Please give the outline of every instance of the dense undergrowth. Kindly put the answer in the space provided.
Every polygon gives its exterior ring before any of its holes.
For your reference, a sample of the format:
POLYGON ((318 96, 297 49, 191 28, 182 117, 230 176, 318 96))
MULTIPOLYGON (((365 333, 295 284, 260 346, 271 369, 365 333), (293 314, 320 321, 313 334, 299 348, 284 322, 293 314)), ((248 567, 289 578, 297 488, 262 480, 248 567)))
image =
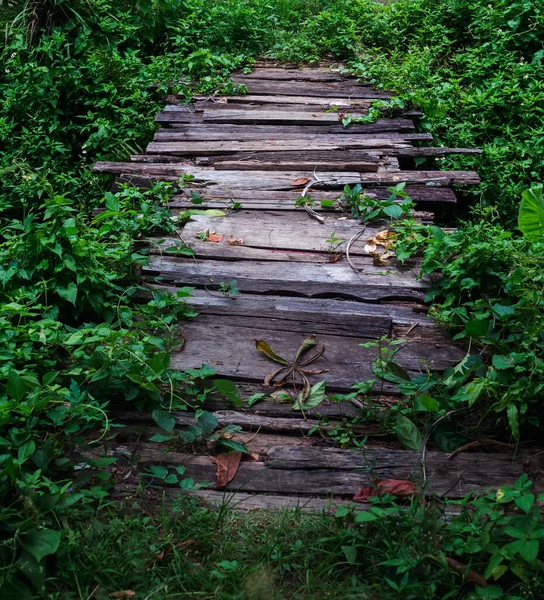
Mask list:
MULTIPOLYGON (((441 267, 445 276, 432 293, 437 318, 469 340, 474 354, 444 380, 403 382, 408 398, 400 410, 423 428, 450 409, 479 406, 502 422, 515 440, 540 430, 543 366, 542 232, 523 237, 516 228, 520 193, 542 180, 544 168, 544 9, 537 0, 404 0, 385 6, 369 0, 185 0, 24 0, 0 3, 0 19, 5 35, 0 76, 1 195, 0 328, 0 592, 3 598, 77 598, 98 597, 134 587, 142 597, 168 598, 377 597, 501 597, 501 585, 514 597, 542 597, 539 512, 525 483, 515 492, 503 491, 474 508, 478 523, 442 523, 429 542, 426 529, 411 529, 411 523, 438 523, 428 515, 377 513, 380 522, 353 526, 348 515, 333 522, 302 520, 292 541, 293 522, 274 537, 270 524, 259 530, 249 518, 217 515, 185 505, 172 516, 123 517, 114 503, 99 511, 89 530, 79 523, 107 504, 108 473, 96 478, 93 487, 78 485, 68 455, 97 425, 107 432, 107 406, 114 401, 161 411, 200 399, 192 382, 203 374, 177 374, 169 369, 168 351, 178 338, 179 319, 194 315, 180 298, 159 294, 143 302, 138 269, 148 260, 139 242, 147 233, 172 230, 172 220, 164 205, 172 189, 163 183, 146 192, 130 189, 107 195, 111 181, 90 171, 96 160, 122 160, 142 150, 154 131, 153 119, 163 94, 183 78, 194 79, 198 91, 228 90, 227 74, 260 55, 298 62, 330 55, 347 61, 353 72, 399 93, 401 104, 425 109, 421 127, 447 146, 483 147, 483 157, 450 157, 441 162, 442 168, 477 169, 483 185, 465 194, 475 211, 453 236, 408 224, 399 229, 398 253, 424 252, 426 271, 441 267), (447 564, 445 557, 458 558, 496 584, 486 589, 447 564), (235 545, 215 549, 216 530, 227 535, 239 524, 235 545), (200 558, 187 559, 176 543, 195 538, 200 558), (159 562, 138 548, 148 544, 155 554, 172 547, 159 562), (114 552, 124 559, 113 574, 109 563, 114 552), (368 562, 368 535, 377 554, 368 562), (503 516, 503 501, 514 507, 512 515, 503 516), (82 572, 86 554, 91 568, 82 572), (96 218, 94 208, 107 209, 96 218), (417 555, 402 554, 413 547, 417 555)), ((382 363, 382 376, 403 378, 390 359, 382 363)), ((173 90, 190 97, 188 85, 177 83, 173 90)), ((191 253, 182 243, 177 252, 191 253)))

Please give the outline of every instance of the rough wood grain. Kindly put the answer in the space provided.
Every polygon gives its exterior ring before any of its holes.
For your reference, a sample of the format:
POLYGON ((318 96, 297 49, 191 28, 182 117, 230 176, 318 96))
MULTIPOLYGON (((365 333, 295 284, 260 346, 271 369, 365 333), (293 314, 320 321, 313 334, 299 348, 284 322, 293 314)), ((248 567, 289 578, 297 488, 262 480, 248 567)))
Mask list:
POLYGON ((158 154, 185 155, 189 156, 231 154, 241 152, 279 152, 312 151, 316 150, 329 151, 352 149, 362 149, 401 148, 408 147, 408 143, 399 140, 384 138, 375 138, 364 136, 352 136, 341 140, 337 138, 329 140, 317 136, 313 139, 303 140, 294 139, 290 140, 269 140, 225 141, 203 142, 199 141, 177 142, 151 142, 147 147, 146 152, 150 154, 158 154))
MULTIPOLYGON (((298 96, 256 95, 249 94, 237 96, 224 96, 215 100, 216 102, 228 105, 239 104, 243 105, 250 104, 266 104, 289 105, 295 104, 320 106, 326 109, 333 107, 337 107, 347 111, 353 108, 369 107, 371 104, 371 100, 359 99, 352 99, 343 97, 333 98, 321 98, 302 96, 298 96)), ((196 101, 210 101, 209 97, 203 96, 195 96, 196 101)))
POLYGON ((193 261, 170 257, 151 256, 149 268, 145 267, 145 272, 160 274, 162 281, 212 290, 219 290, 219 283, 236 280, 237 286, 242 292, 254 294, 281 295, 315 298, 341 298, 359 301, 381 302, 398 300, 417 302, 423 302, 426 283, 416 280, 417 270, 386 269, 372 266, 365 266, 364 272, 355 272, 344 262, 329 264, 298 263, 294 264, 277 261, 244 261, 232 262, 207 260, 193 261))
POLYGON ((331 98, 343 97, 367 99, 387 99, 391 98, 391 94, 371 87, 352 85, 345 82, 320 82, 315 84, 306 82, 288 81, 270 81, 251 79, 247 79, 243 76, 236 75, 232 77, 235 82, 247 85, 248 93, 254 95, 263 95, 312 96, 322 98, 328 97, 331 98))
MULTIPOLYGON (((386 305, 362 303, 343 300, 328 299, 273 296, 257 296, 241 294, 232 299, 220 293, 203 290, 193 290, 193 296, 186 301, 201 314, 218 315, 226 314, 244 316, 258 316, 262 318, 278 317, 284 314, 299 313, 307 319, 309 315, 314 315, 317 321, 325 319, 340 323, 345 319, 357 319, 371 320, 375 323, 389 318, 393 325, 411 327, 416 323, 422 328, 430 328, 434 330, 438 328, 432 319, 424 315, 427 309, 418 304, 397 305, 393 304, 386 305)), ((156 285, 151 285, 149 289, 176 294, 178 288, 170 286, 156 285)), ((401 332, 398 337, 402 338, 405 332, 401 332)))
MULTIPOLYGON (((230 201, 240 201, 244 208, 255 210, 287 210, 300 211, 301 209, 295 205, 297 199, 300 195, 300 191, 277 191, 238 189, 234 190, 224 189, 215 186, 207 188, 191 188, 203 201, 203 205, 213 208, 224 207, 230 201)), ((413 185, 407 185, 404 190, 415 202, 424 204, 455 203, 457 198, 451 188, 413 185)), ((180 208, 194 207, 191 198, 190 190, 181 190, 180 194, 175 194, 171 200, 170 205, 173 209, 180 208)), ((318 205, 313 208, 318 211, 322 210, 320 204, 321 200, 334 200, 339 196, 339 191, 328 191, 312 190, 311 195, 318 205)), ((371 198, 387 199, 390 193, 385 187, 364 187, 371 198)))
POLYGON ((339 123, 333 125, 315 126, 304 126, 290 125, 278 126, 256 125, 205 124, 193 125, 173 123, 170 128, 162 128, 157 133, 157 141, 163 136, 181 135, 194 139, 211 140, 222 139, 227 140, 266 139, 273 135, 277 138, 321 135, 374 135, 386 133, 398 133, 402 132, 413 134, 404 138, 408 140, 428 141, 432 140, 432 136, 428 134, 413 133, 415 128, 411 119, 385 119, 370 123, 352 123, 346 127, 339 123))
MULTIPOLYGON (((330 103, 328 105, 321 102, 313 102, 314 98, 308 98, 309 102, 303 103, 290 103, 288 104, 280 102, 270 103, 263 103, 256 101, 250 103, 228 102, 221 102, 206 100, 198 101, 190 105, 190 109, 196 112, 209 111, 250 111, 259 113, 263 111, 268 112, 307 113, 328 114, 337 118, 332 122, 341 122, 341 115, 344 115, 348 110, 351 115, 359 116, 368 114, 368 111, 371 101, 361 100, 358 104, 354 103, 349 107, 339 107, 330 103)), ((166 105, 174 107, 177 105, 166 105)), ((260 98, 257 95, 253 98, 260 98)))
POLYGON ((358 84, 357 80, 352 77, 340 75, 340 73, 324 68, 311 68, 307 67, 301 68, 293 68, 287 69, 279 67, 259 67, 253 69, 251 73, 237 73, 233 75, 247 79, 254 80, 301 81, 316 82, 347 82, 351 85, 358 84))
MULTIPOLYGON (((208 364, 224 377, 261 384, 267 374, 276 369, 275 365, 255 348, 254 339, 263 339, 285 357, 294 357, 303 339, 316 333, 321 343, 325 343, 326 349, 325 355, 311 366, 316 369, 330 369, 326 374, 309 377, 313 383, 325 378, 329 390, 347 392, 354 383, 374 378, 371 366, 376 354, 375 348, 360 348, 361 339, 319 334, 319 324, 315 323, 304 332, 277 331, 255 327, 250 320, 239 319, 239 326, 223 325, 219 322, 206 322, 204 317, 184 326, 183 333, 185 344, 181 352, 172 354, 172 368, 179 370, 190 368, 200 368, 203 363, 208 364)), ((413 374, 426 369, 438 371, 458 363, 466 353, 448 345, 415 343, 409 342, 401 346, 395 358, 398 364, 413 374)), ((382 388, 388 393, 393 393, 396 388, 386 383, 382 388)))
MULTIPOLYGON (((400 457, 396 451, 383 450, 364 452, 368 460, 364 466, 350 470, 331 469, 325 465, 318 469, 298 469, 270 468, 266 463, 242 461, 236 475, 227 487, 230 491, 301 494, 353 496, 360 487, 374 483, 376 479, 411 479, 418 481, 420 475, 419 454, 402 452, 400 457)), ((521 474, 529 470, 536 475, 535 489, 538 493, 543 490, 542 479, 543 467, 541 461, 535 459, 527 465, 527 461, 512 460, 512 456, 489 454, 460 454, 450 461, 444 453, 428 453, 428 467, 429 477, 425 495, 447 495, 451 498, 459 498, 470 492, 481 493, 514 483, 521 474)), ((211 457, 189 455, 176 452, 166 452, 156 445, 147 443, 136 446, 111 446, 107 455, 125 457, 135 451, 134 457, 141 466, 156 464, 185 466, 185 477, 192 477, 197 482, 207 482, 213 487, 216 481, 216 468, 211 457)), ((300 453, 315 450, 312 448, 299 447, 285 449, 300 453)))

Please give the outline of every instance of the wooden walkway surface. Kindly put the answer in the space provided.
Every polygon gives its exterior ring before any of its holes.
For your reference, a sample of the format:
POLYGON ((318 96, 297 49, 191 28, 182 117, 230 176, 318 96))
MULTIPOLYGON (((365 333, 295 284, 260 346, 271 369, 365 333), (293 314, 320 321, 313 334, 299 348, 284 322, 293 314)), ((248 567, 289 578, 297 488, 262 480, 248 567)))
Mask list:
MULTIPOLYGON (((389 94, 340 75, 331 68, 278 68, 262 64, 249 73, 233 77, 248 87, 247 95, 223 98, 199 98, 189 106, 172 96, 155 120, 163 124, 144 154, 126 163, 97 163, 95 171, 117 174, 119 180, 146 187, 153 180, 176 181, 182 175, 194 176, 170 203, 174 212, 197 208, 225 210, 226 216, 195 215, 179 230, 179 237, 196 250, 196 257, 171 256, 163 251, 180 239, 165 239, 153 253, 148 274, 160 277, 160 286, 171 290, 187 285, 196 288, 191 302, 201 316, 182 324, 183 348, 172 356, 172 367, 181 370, 209 365, 222 377, 236 382, 243 400, 260 391, 268 396, 251 407, 235 407, 223 398, 207 402, 205 408, 214 412, 220 426, 237 425, 243 429, 230 438, 246 445, 253 455, 244 457, 233 480, 228 484, 229 498, 244 507, 302 505, 314 509, 333 502, 346 502, 362 486, 379 478, 421 480, 421 453, 405 451, 394 439, 380 436, 378 424, 358 424, 358 433, 370 435, 365 451, 337 449, 327 440, 329 431, 345 417, 356 417, 361 411, 351 403, 325 400, 314 410, 298 411, 269 397, 276 389, 263 385, 266 375, 279 366, 256 349, 255 339, 263 340, 280 354, 292 361, 303 339, 313 335, 326 352, 310 367, 327 373, 309 376, 312 384, 326 378, 327 394, 348 393, 353 384, 373 378, 372 365, 377 350, 359 345, 384 336, 404 340, 394 360, 412 374, 441 370, 462 360, 465 351, 453 346, 446 335, 425 315, 424 296, 428 282, 418 279, 417 265, 400 266, 394 259, 378 265, 367 242, 385 226, 369 226, 350 252, 358 271, 329 251, 328 236, 348 240, 361 229, 360 223, 333 209, 320 209, 320 200, 337 198, 343 186, 361 184, 373 197, 388 198, 387 187, 402 182, 417 205, 417 219, 430 222, 437 207, 457 202, 451 186, 478 184, 476 172, 417 170, 413 157, 439 157, 453 152, 470 153, 477 150, 428 147, 432 136, 418 132, 410 115, 342 126, 338 114, 365 115, 372 100, 389 98, 389 94), (319 221, 294 203, 309 183, 319 221), (230 297, 220 291, 221 284, 235 281, 241 293, 230 297), (320 435, 307 436, 325 419, 320 435), (239 210, 226 210, 234 202, 243 204, 239 210), (194 205, 195 194, 203 204, 194 205)), ((522 472, 542 473, 543 463, 522 453, 462 453, 451 459, 430 445, 427 455, 428 492, 458 497, 470 492, 512 483, 522 472)), ((212 488, 196 494, 221 502, 226 491, 214 489, 217 468, 210 450, 201 444, 193 453, 170 444, 155 444, 147 441, 156 431, 149 415, 128 412, 120 416, 133 432, 146 421, 151 427, 110 447, 113 455, 136 457, 140 464, 185 465, 187 476, 212 483, 212 488)), ((385 407, 399 396, 395 385, 387 383, 376 385, 385 407)), ((194 423, 194 414, 175 413, 178 424, 194 423)), ((127 478, 118 488, 128 494, 135 478, 127 478)), ((167 494, 181 493, 172 486, 167 494)))

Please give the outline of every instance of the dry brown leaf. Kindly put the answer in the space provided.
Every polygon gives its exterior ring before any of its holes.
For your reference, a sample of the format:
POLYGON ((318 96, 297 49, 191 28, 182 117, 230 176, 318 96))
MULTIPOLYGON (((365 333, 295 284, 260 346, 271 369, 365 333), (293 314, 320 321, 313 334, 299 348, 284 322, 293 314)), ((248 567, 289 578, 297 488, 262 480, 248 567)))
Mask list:
POLYGON ((445 556, 445 560, 449 568, 457 572, 458 573, 466 575, 466 580, 471 583, 473 583, 481 587, 487 587, 487 582, 483 577, 473 570, 469 568, 464 564, 454 559, 445 556))
POLYGON ((230 246, 234 246, 243 245, 244 243, 244 239, 242 238, 237 239, 233 236, 231 235, 229 238, 228 243, 230 246))
POLYGON ((259 461, 260 457, 258 453, 249 453, 248 456, 251 461, 259 461))
POLYGON ((215 232, 209 232, 206 239, 209 242, 217 243, 223 240, 223 235, 216 234, 215 232))
POLYGON ((380 496, 386 493, 402 498, 412 497, 417 494, 417 490, 414 484, 407 480, 384 479, 377 481, 375 486, 364 486, 358 490, 354 496, 353 500, 359 502, 367 502, 369 497, 380 496))
POLYGON ((294 180, 291 185, 294 186, 303 186, 309 183, 310 181, 310 179, 308 178, 302 177, 294 180))
POLYGON ((220 488, 226 486, 235 476, 239 467, 242 453, 240 452, 233 452, 222 454, 212 458, 212 460, 217 464, 217 481, 216 488, 220 488))
POLYGON ((120 591, 109 594, 111 598, 131 598, 136 596, 136 592, 133 590, 124 590, 120 591))
POLYGON ((374 243, 367 243, 364 247, 364 252, 370 254, 372 254, 376 252, 377 250, 377 245, 374 243))

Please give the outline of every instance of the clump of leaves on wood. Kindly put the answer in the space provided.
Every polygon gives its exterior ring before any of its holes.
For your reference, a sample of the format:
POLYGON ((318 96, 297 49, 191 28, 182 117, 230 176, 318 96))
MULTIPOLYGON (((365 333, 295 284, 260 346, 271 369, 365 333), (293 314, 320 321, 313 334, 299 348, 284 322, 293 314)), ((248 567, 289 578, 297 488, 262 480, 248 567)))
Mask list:
POLYGON ((264 340, 255 340, 256 348, 271 360, 284 366, 267 374, 263 383, 268 386, 282 387, 287 384, 292 384, 294 392, 298 395, 295 408, 304 409, 314 408, 308 404, 320 403, 324 396, 324 381, 312 387, 307 376, 325 373, 329 369, 308 369, 309 365, 317 361, 326 352, 324 343, 309 358, 305 355, 318 345, 316 336, 312 335, 304 340, 297 351, 294 360, 290 361, 277 354, 264 340), (302 383, 302 391, 298 393, 298 387, 302 383), (313 393, 314 398, 311 403, 308 402, 313 393))

